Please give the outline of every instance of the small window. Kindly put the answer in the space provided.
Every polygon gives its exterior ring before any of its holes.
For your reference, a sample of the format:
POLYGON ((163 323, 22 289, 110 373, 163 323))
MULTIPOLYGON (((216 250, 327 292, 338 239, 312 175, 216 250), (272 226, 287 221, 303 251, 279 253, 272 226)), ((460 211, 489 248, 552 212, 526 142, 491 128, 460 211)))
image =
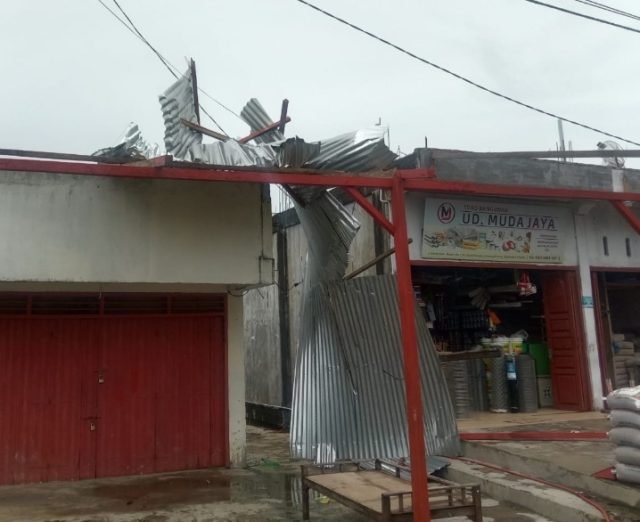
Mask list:
POLYGON ((625 241, 626 253, 627 257, 631 257, 631 243, 629 238, 626 238, 625 241))
POLYGON ((609 252, 608 239, 606 236, 603 236, 602 239, 603 247, 603 251, 605 256, 609 256, 609 252))

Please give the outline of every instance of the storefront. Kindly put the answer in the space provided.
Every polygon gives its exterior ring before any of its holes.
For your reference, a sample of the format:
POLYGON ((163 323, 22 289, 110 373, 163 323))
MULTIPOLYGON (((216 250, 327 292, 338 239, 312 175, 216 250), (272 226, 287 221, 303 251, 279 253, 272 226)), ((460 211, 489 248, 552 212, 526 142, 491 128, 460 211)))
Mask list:
MULTIPOLYGON (((439 351, 452 353, 500 349, 505 356, 501 371, 506 373, 508 388, 516 387, 514 367, 520 353, 528 353, 536 372, 530 374, 528 385, 536 390, 536 406, 580 411, 593 408, 588 353, 582 309, 589 304, 581 288, 574 208, 570 202, 550 204, 544 201, 479 198, 435 197, 412 193, 407 197, 409 232, 414 241, 411 246, 414 288, 425 319, 439 351)), ((466 361, 466 384, 451 385, 455 402, 458 394, 467 394, 469 409, 492 409, 496 411, 518 411, 517 392, 509 392, 508 404, 492 405, 490 360, 475 357, 466 361)))

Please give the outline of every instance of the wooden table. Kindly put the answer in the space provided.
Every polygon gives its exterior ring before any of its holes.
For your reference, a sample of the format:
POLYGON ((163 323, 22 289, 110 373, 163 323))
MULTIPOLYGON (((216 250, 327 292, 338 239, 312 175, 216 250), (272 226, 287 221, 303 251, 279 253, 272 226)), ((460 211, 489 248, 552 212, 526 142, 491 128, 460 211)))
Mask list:
MULTIPOLYGON (((309 466, 302 466, 302 497, 303 519, 309 520, 309 491, 312 489, 373 519, 382 522, 408 522, 413 520, 411 483, 400 476, 408 471, 405 467, 377 460, 372 470, 358 463, 337 464, 331 467, 309 466)), ((481 498, 479 485, 460 485, 435 477, 429 477, 429 499, 432 519, 456 516, 466 516, 477 522, 482 522, 481 498)))

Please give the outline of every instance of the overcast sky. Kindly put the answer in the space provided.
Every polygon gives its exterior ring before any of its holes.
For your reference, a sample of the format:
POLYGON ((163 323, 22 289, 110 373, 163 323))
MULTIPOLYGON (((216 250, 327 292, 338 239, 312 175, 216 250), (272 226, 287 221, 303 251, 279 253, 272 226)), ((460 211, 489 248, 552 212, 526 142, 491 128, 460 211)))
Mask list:
MULTIPOLYGON (((557 121, 495 98, 416 61, 327 18, 293 0, 119 0, 144 35, 173 63, 185 69, 185 57, 195 58, 200 86, 238 113, 248 98, 258 97, 275 119, 283 97, 290 100, 288 136, 298 135, 308 140, 320 139, 381 122, 390 126, 391 148, 409 152, 429 141, 429 146, 483 151, 556 149, 557 121)), ((320 6, 441 65, 513 97, 640 142, 640 106, 638 102, 640 34, 602 25, 518 0, 399 0, 395 1, 314 0, 320 6)), ((157 96, 174 81, 155 55, 122 26, 95 0, 3 0, 0 21, 1 62, 0 147, 84 153, 117 143, 128 122, 137 121, 148 140, 162 143, 163 125, 157 96)), ((201 103, 233 137, 248 134, 248 126, 204 96, 201 103)), ((592 149, 603 136, 566 124, 565 133, 575 149, 592 149)), ((633 26, 633 19, 611 16, 571 0, 547 0, 552 3, 633 26)), ((640 4, 633 0, 601 0, 640 15, 640 4)), ((214 127, 203 115, 203 124, 214 127)))

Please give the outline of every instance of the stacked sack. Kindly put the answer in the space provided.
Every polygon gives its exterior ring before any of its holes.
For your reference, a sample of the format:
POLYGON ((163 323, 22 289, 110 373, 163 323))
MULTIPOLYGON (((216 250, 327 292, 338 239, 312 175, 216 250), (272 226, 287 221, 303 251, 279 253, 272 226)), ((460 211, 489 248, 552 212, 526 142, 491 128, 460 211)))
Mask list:
POLYGON ((611 410, 610 419, 613 427, 608 434, 610 441, 616 444, 615 455, 615 475, 618 480, 631 483, 640 484, 640 386, 630 388, 623 388, 615 390, 607 396, 607 406, 611 410))
POLYGON ((634 384, 629 382, 629 375, 627 367, 627 363, 635 359, 635 349, 634 342, 626 340, 626 336, 623 334, 613 334, 614 353, 613 357, 614 371, 614 383, 616 388, 627 387, 634 384))

